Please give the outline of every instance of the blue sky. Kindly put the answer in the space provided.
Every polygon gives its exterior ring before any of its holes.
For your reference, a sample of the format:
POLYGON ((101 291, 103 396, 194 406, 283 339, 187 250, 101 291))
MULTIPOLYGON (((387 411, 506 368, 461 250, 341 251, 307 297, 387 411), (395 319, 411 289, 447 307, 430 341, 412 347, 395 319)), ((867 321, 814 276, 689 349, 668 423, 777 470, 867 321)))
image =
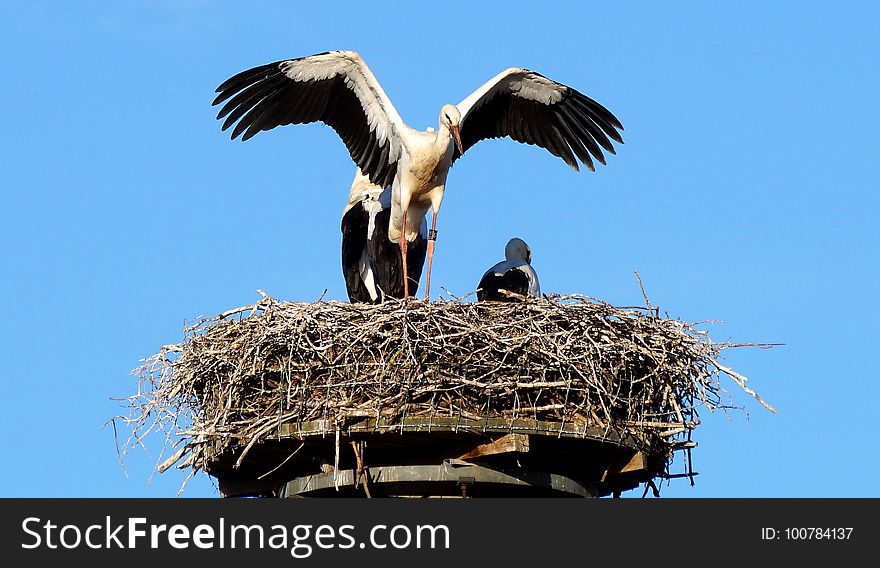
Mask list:
MULTIPOLYGON (((660 487, 665 497, 805 497, 878 496, 876 370, 878 303, 877 175, 880 10, 875 3, 853 2, 834 7, 820 2, 668 3, 553 2, 451 3, 440 6, 351 2, 330 10, 318 3, 189 1, 67 2, 0 1, 0 57, 3 61, 0 237, 3 267, 0 338, 4 450, 0 496, 174 496, 183 478, 179 471, 151 475, 156 456, 135 451, 121 468, 106 420, 124 410, 111 398, 129 395, 136 384, 128 373, 163 344, 180 342, 184 323, 256 301, 258 288, 281 300, 346 299, 339 263, 339 218, 355 170, 334 131, 321 125, 278 128, 242 143, 221 132, 211 103, 215 87, 232 74, 258 64, 335 49, 360 51, 406 121, 413 127, 435 126, 440 105, 457 102, 506 66, 529 67, 598 99, 622 119, 626 144, 599 171, 575 173, 547 152, 507 140, 482 142, 454 165, 441 212, 432 284, 459 295, 472 291, 484 269, 501 259, 507 238, 516 235, 530 243, 544 292, 583 293, 621 306, 643 303, 634 272, 638 270, 652 302, 673 317, 702 322, 716 341, 784 343, 784 347, 727 351, 723 362, 749 377, 751 386, 780 411, 773 416, 728 381, 725 386, 744 411, 702 413, 694 459, 696 486, 679 479, 660 487)), ((212 480, 202 474, 189 482, 183 496, 217 496, 212 480)))

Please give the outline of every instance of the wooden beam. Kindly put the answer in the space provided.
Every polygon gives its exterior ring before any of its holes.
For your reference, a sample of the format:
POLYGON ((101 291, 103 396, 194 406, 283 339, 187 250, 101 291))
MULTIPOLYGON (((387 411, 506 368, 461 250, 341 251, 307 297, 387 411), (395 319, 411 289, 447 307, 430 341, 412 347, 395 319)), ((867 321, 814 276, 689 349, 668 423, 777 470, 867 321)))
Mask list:
POLYGON ((647 469, 647 462, 645 454, 639 451, 635 453, 629 461, 621 467, 618 473, 627 473, 637 471, 641 471, 647 469))
POLYGON ((599 482, 606 482, 610 476, 614 476, 627 473, 639 472, 647 470, 647 457, 642 451, 636 451, 628 458, 614 462, 605 470, 599 482))
POLYGON ((516 433, 511 433, 495 440, 489 443, 479 445, 472 450, 458 457, 458 459, 466 460, 466 459, 498 454, 505 453, 516 452, 525 453, 529 451, 529 435, 516 433))
MULTIPOLYGON (((485 494, 530 488, 544 492, 553 491, 586 498, 599 496, 597 490, 593 486, 559 474, 527 470, 521 468, 499 469, 447 459, 438 465, 379 466, 366 468, 365 473, 375 494, 386 496, 418 496, 435 495, 462 496, 461 483, 467 483, 485 494)), ((337 495, 336 487, 347 490, 346 496, 350 496, 355 487, 356 471, 349 469, 327 474, 316 474, 295 478, 284 485, 281 493, 282 497, 337 495)), ((468 495, 474 490, 468 489, 468 495)))

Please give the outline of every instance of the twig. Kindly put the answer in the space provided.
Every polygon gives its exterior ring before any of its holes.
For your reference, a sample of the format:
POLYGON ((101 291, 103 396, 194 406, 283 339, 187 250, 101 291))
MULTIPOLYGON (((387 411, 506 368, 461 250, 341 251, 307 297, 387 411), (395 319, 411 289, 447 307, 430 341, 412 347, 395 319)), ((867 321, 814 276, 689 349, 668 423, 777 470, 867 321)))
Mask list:
POLYGON ((303 441, 299 446, 284 459, 281 463, 271 470, 268 471, 257 477, 257 479, 260 480, 270 475, 282 467, 297 453, 302 449, 305 444, 303 441))
POLYGON ((639 275, 638 270, 634 271, 640 288, 647 307, 648 311, 654 310, 649 300, 641 279, 639 275))

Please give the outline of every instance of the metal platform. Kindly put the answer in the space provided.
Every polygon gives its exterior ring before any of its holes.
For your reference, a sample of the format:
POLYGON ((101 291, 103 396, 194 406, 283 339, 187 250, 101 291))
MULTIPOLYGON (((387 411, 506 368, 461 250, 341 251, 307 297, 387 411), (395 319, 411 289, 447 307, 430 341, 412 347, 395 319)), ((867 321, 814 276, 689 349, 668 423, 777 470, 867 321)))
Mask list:
POLYGON ((626 433, 602 431, 572 424, 516 419, 475 419, 435 417, 399 420, 393 424, 374 419, 359 418, 337 427, 323 421, 278 425, 274 437, 246 449, 228 450, 214 454, 205 470, 217 479, 223 496, 348 497, 354 496, 441 497, 552 496, 563 497, 601 497, 637 487, 662 472, 668 456, 646 450, 646 443, 626 433))
POLYGON ((495 469, 459 460, 449 459, 438 465, 386 466, 366 468, 358 474, 357 470, 342 470, 296 478, 282 487, 279 497, 347 497, 367 495, 371 497, 457 497, 544 496, 574 497, 589 498, 597 496, 595 489, 563 475, 525 470, 521 468, 506 469, 495 469))

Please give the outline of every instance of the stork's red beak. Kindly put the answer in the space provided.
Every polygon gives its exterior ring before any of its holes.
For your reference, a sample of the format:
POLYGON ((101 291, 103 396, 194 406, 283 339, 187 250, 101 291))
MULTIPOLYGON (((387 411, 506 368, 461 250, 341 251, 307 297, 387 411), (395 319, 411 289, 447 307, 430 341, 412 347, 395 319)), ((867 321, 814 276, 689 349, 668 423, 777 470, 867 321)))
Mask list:
POLYGON ((459 154, 463 154, 463 147, 460 135, 460 125, 451 125, 450 128, 457 148, 459 152, 459 154))

